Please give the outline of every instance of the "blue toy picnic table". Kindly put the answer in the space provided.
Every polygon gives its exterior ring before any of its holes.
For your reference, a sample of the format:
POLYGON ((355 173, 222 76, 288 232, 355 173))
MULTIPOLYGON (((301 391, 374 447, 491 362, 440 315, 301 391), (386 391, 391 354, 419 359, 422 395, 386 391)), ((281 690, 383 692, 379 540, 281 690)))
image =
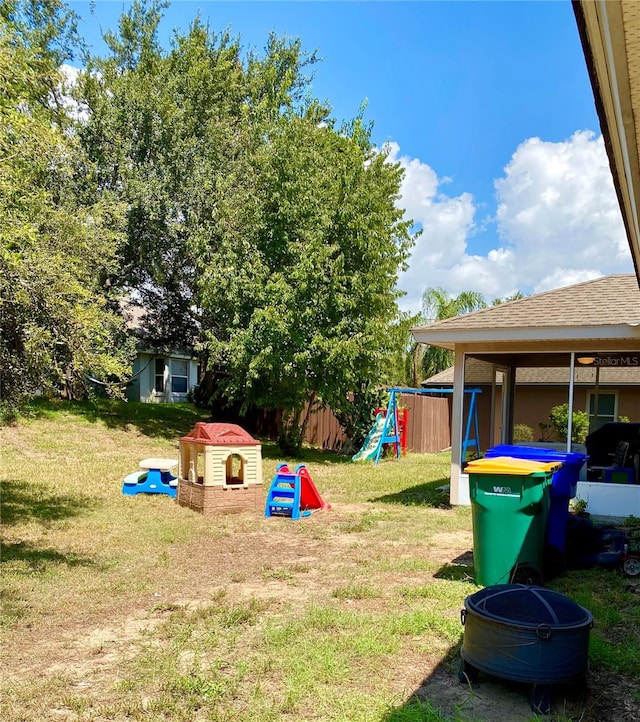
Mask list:
POLYGON ((122 494, 133 495, 140 493, 157 493, 169 495, 171 498, 175 498, 177 493, 178 478, 171 473, 171 469, 178 465, 178 459, 158 458, 145 458, 139 463, 140 471, 128 475, 123 481, 122 494))

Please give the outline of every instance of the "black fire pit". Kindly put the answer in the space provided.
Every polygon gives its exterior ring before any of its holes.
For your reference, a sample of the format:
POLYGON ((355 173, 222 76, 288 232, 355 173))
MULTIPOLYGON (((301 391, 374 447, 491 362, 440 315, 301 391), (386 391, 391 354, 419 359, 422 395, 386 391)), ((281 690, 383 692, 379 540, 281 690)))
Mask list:
POLYGON ((459 678, 461 682, 475 682, 480 671, 509 680, 530 683, 530 699, 532 710, 546 715, 550 710, 551 689, 553 684, 574 682, 584 678, 587 672, 589 636, 593 621, 591 613, 564 595, 542 587, 519 584, 507 584, 487 587, 466 598, 461 615, 464 632, 459 678))

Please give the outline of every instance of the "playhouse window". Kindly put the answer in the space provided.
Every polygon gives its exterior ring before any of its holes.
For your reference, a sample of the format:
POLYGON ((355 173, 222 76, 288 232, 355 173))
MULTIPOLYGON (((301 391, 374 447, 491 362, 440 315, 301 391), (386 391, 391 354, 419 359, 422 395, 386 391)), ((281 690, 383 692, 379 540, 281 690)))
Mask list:
POLYGON ((172 359, 171 364, 171 369, 172 373, 171 378, 171 391, 174 393, 187 393, 188 389, 188 361, 183 359, 172 359))
POLYGON ((204 448, 200 445, 190 447, 187 457, 188 471, 183 472, 190 482, 204 484, 205 468, 204 448))
POLYGON ((154 389, 156 393, 164 393, 164 382, 165 362, 163 358, 155 358, 155 365, 154 389))

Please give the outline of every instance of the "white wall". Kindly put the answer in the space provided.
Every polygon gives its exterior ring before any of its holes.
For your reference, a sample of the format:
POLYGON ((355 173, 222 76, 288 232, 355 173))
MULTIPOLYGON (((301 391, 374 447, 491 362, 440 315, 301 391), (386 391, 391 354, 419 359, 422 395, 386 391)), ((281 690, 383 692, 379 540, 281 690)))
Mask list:
POLYGON ((141 371, 139 377, 140 401, 151 403, 167 403, 187 401, 188 394, 198 382, 198 364, 196 360, 184 354, 153 355, 148 353, 139 353, 138 364, 141 371), (171 359, 187 360, 188 366, 187 392, 183 393, 171 392, 171 359), (163 367, 164 393, 155 392, 156 359, 161 358, 165 361, 163 367))
POLYGON ((631 515, 635 517, 640 517, 640 485, 628 484, 580 481, 577 485, 577 491, 576 498, 587 502, 587 511, 591 514, 596 516, 627 517, 631 515))

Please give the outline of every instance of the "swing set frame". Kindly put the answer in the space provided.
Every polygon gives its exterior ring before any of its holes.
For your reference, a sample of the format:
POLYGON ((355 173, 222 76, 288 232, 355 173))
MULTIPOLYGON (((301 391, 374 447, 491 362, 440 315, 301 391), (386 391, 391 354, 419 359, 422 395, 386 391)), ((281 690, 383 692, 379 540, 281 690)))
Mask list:
MULTIPOLYGON (((378 465, 385 444, 394 444, 396 458, 400 458, 400 439, 398 417, 397 396, 404 394, 421 395, 452 394, 454 390, 449 388, 419 389, 399 387, 388 388, 389 396, 382 433, 377 446, 374 463, 378 465)), ((464 390, 470 395, 470 400, 465 427, 465 432, 462 442, 462 459, 466 460, 469 449, 475 449, 476 454, 480 455, 478 414, 476 399, 477 395, 483 391, 479 388, 475 387, 464 390)))

